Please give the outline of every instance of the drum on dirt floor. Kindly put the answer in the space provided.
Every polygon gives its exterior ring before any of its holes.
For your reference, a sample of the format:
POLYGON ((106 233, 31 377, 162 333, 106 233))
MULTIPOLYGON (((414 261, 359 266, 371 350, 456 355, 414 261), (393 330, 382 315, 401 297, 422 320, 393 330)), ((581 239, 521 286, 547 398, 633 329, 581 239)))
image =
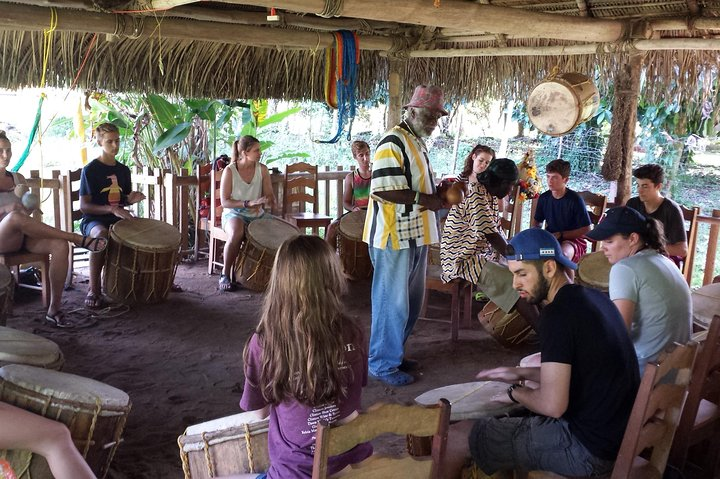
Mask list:
POLYGON ((0 326, 0 367, 10 364, 22 364, 56 370, 60 370, 64 363, 64 357, 58 345, 52 341, 43 337, 26 332, 10 328, 0 326))
POLYGON ((106 294, 115 300, 125 304, 142 303, 155 303, 163 301, 172 287, 178 261, 178 253, 181 239, 177 228, 167 223, 151 219, 136 218, 117 222, 110 229, 103 282, 106 294))
POLYGON ((352 278, 358 280, 372 277, 373 268, 368 251, 368 245, 362 241, 362 236, 366 215, 366 210, 360 210, 351 212, 343 216, 340 220, 338 230, 338 250, 344 272, 352 278))
POLYGON ((270 463, 268 449, 268 419, 253 421, 254 416, 247 413, 241 413, 188 427, 178 439, 183 470, 185 479, 202 479, 244 473, 259 473, 268 470, 270 463))
POLYGON ((4 265, 0 263, 0 326, 6 326, 7 318, 11 311, 14 294, 14 279, 9 269, 4 265))
MULTIPOLYGON (((11 364, 0 368, 0 400, 9 404, 63 423, 69 428, 74 443, 98 478, 104 478, 120 442, 131 404, 128 395, 122 391, 109 385, 90 379, 66 373, 24 365, 11 364)), ((9 461, 17 473, 25 469, 31 478, 53 477, 44 473, 48 467, 44 458, 26 451, 5 451, 9 461)))
POLYGON ((238 281, 246 287, 255 291, 264 291, 269 282, 276 252, 284 241, 301 233, 296 226, 279 219, 271 217, 258 219, 251 222, 246 229, 246 237, 243 249, 236 269, 238 281))
POLYGON ((548 78, 534 88, 529 97, 526 105, 529 119, 538 130, 552 136, 559 136, 570 132, 581 123, 591 118, 597 110, 600 101, 598 91, 591 79, 581 73, 561 73, 548 78))
POLYGON ((467 419, 477 419, 483 417, 491 417, 507 415, 514 411, 524 409, 517 404, 508 403, 506 393, 509 384, 497 381, 479 381, 445 386, 424 393, 414 399, 416 403, 426 406, 436 404, 443 397, 451 403, 451 421, 457 421, 467 419))
POLYGON ((605 292, 609 292, 609 278, 611 265, 603 252, 598 251, 584 255, 578 263, 576 278, 578 284, 594 288, 605 292))
POLYGON ((488 302, 477 316, 481 324, 487 332, 502 344, 507 347, 512 347, 524 343, 535 341, 537 340, 537 335, 528 322, 514 309, 510 313, 506 313, 500 308, 492 302, 488 302))

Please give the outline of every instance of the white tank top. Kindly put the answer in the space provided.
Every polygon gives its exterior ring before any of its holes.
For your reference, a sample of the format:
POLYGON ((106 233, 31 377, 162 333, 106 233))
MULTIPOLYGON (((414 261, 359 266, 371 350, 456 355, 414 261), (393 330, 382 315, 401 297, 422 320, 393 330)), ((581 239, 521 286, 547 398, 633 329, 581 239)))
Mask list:
POLYGON ((241 177, 237 168, 237 164, 233 163, 227 167, 230 168, 232 175, 232 184, 231 199, 240 201, 247 200, 249 201, 259 199, 262 195, 262 171, 259 161, 255 167, 255 173, 250 183, 246 183, 241 177))

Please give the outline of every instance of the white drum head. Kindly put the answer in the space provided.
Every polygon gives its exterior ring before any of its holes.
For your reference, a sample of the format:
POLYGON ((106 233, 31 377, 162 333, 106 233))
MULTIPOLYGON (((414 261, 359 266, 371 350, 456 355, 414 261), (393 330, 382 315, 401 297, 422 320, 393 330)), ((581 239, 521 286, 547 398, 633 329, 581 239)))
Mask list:
POLYGON ((113 225, 111 231, 111 236, 117 239, 122 244, 131 246, 137 249, 151 251, 164 251, 177 249, 181 241, 180 234, 176 227, 164 222, 152 219, 142 218, 135 218, 127 220, 121 220, 113 225))
POLYGON ((0 378, 6 382, 56 399, 91 405, 97 404, 102 407, 119 408, 127 407, 130 403, 129 396, 124 392, 114 387, 95 380, 61 372, 23 365, 13 364, 0 368, 0 378))
POLYGON ((577 97, 567 85, 555 82, 543 82, 532 91, 527 103, 527 113, 534 126, 544 133, 551 135, 561 135, 573 129, 578 122, 581 108, 577 97))
POLYGON ((509 384, 496 381, 481 381, 475 382, 451 385, 429 391, 415 398, 415 402, 422 405, 436 405, 442 397, 446 399, 451 403, 451 420, 474 419, 505 414, 517 408, 517 404, 508 404, 507 401, 494 400, 493 397, 505 394, 509 384))
POLYGON ((339 229, 342 234, 349 239, 361 241, 366 217, 366 210, 360 210, 358 211, 354 211, 347 214, 342 217, 339 224, 339 229))
POLYGON ((240 426, 244 424, 250 424, 267 420, 256 421, 256 413, 248 412, 244 412, 216 419, 190 426, 185 430, 185 435, 192 435, 218 431, 240 426))
POLYGON ((62 356, 61 350, 56 343, 42 337, 29 333, 10 328, 0 326, 0 365, 5 363, 12 364, 22 364, 43 367, 57 362, 62 356))
POLYGON ((273 218, 263 218, 252 221, 247 228, 249 238, 259 245, 269 250, 276 251, 285 240, 300 234, 299 229, 292 225, 284 221, 273 218))

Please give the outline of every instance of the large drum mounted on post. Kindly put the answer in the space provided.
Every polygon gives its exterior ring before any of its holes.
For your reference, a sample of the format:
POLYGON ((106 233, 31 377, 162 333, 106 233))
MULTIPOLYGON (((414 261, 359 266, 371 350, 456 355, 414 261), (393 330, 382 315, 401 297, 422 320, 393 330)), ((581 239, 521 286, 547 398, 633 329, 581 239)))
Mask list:
POLYGON ((541 132, 553 136, 559 136, 570 132, 581 123, 586 121, 594 115, 598 108, 600 99, 598 91, 592 80, 583 74, 571 72, 551 75, 533 89, 527 101, 527 114, 533 125, 541 132))

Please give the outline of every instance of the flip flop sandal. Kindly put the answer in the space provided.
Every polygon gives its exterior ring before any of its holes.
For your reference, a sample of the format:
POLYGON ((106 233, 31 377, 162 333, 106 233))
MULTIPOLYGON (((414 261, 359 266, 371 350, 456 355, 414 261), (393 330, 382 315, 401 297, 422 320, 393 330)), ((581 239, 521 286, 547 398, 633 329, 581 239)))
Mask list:
POLYGON ((395 372, 380 376, 371 375, 372 377, 381 381, 391 386, 403 386, 411 384, 416 380, 412 375, 406 373, 399 370, 396 370, 395 372))
POLYGON ((227 275, 221 275, 218 285, 218 289, 221 291, 232 291, 234 288, 234 286, 227 275))
POLYGON ((103 237, 97 237, 83 236, 80 247, 87 249, 92 252, 101 252, 106 248, 107 244, 107 239, 103 237))
POLYGON ((56 327, 61 328, 72 328, 75 326, 71 323, 66 321, 64 312, 58 311, 53 315, 47 314, 45 318, 46 321, 56 327))
POLYGON ((105 304, 105 302, 101 295, 97 294, 93 292, 88 292, 84 300, 84 304, 86 308, 93 309, 97 309, 103 307, 105 304))

